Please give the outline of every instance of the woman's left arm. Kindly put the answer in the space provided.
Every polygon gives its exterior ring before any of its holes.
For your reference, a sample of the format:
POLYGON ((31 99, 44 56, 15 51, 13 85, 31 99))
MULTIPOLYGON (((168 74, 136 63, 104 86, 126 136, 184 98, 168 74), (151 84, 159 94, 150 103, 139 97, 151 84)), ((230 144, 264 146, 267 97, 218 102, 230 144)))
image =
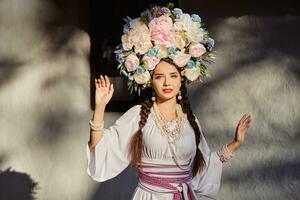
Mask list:
MULTIPOLYGON (((193 178, 192 183, 195 192, 199 195, 208 197, 212 199, 217 199, 217 194, 220 188, 221 183, 222 169, 223 162, 221 158, 218 153, 211 151, 209 147, 203 134, 201 126, 199 121, 196 116, 196 121, 199 127, 201 135, 202 135, 202 139, 198 147, 201 151, 206 162, 206 167, 201 173, 197 173, 197 175, 193 178)), ((249 127, 250 121, 250 116, 244 115, 240 120, 238 124, 233 142, 227 145, 228 150, 233 154, 244 142, 244 139, 246 131, 249 127)), ((227 154, 225 157, 227 158, 227 154)))

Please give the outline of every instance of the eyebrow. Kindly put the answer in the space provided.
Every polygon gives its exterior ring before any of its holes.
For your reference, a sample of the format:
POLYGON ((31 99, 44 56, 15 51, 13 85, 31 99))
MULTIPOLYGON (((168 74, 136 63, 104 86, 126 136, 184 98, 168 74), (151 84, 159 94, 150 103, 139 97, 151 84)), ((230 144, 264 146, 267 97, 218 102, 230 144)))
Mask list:
MULTIPOLYGON (((162 73, 156 73, 153 75, 165 75, 162 73)), ((170 74, 172 75, 173 74, 177 74, 177 72, 171 72, 170 74)))

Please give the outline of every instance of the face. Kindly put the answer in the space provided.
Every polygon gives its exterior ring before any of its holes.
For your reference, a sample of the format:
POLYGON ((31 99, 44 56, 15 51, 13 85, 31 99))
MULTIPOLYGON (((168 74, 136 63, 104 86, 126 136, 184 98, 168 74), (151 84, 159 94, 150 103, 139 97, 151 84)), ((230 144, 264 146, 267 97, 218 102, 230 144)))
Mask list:
POLYGON ((173 65, 165 61, 161 61, 155 68, 153 73, 152 76, 152 87, 156 94, 156 98, 160 100, 167 100, 173 98, 175 98, 179 91, 181 86, 181 78, 180 74, 175 65, 173 65))

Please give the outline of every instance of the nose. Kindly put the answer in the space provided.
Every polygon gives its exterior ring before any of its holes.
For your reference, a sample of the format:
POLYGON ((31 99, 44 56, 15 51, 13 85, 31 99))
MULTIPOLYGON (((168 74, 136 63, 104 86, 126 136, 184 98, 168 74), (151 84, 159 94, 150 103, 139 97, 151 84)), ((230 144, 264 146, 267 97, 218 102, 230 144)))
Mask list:
POLYGON ((170 85, 169 80, 170 79, 166 76, 164 83, 164 86, 166 86, 170 85))

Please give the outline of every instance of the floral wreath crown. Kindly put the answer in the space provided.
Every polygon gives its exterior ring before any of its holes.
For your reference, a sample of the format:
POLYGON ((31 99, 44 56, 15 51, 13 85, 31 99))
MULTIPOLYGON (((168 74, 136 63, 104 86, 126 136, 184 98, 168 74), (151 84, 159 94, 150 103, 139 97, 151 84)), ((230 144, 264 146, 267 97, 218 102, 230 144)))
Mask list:
POLYGON ((140 95, 141 90, 151 86, 151 76, 156 66, 161 60, 173 62, 179 70, 181 75, 181 80, 189 83, 198 81, 203 82, 201 78, 210 77, 207 68, 209 64, 214 63, 215 53, 213 50, 214 44, 214 40, 209 37, 209 33, 205 29, 200 17, 196 14, 190 15, 184 12, 179 8, 174 8, 171 2, 167 7, 154 6, 141 13, 140 17, 133 19, 128 17, 124 19, 126 23, 123 28, 123 34, 121 38, 122 43, 117 48, 114 53, 116 53, 116 58, 119 64, 118 68, 121 74, 128 78, 128 85, 130 92, 135 91, 140 95))

